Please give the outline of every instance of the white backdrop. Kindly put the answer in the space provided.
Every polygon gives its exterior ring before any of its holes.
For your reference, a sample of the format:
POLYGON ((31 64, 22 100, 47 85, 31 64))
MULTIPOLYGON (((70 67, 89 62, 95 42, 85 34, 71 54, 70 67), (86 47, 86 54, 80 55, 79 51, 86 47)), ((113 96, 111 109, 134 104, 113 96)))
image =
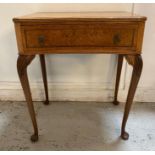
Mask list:
MULTIPOLYGON (((60 11, 62 12, 67 11, 127 11, 131 12, 132 10, 143 15, 148 16, 149 20, 147 21, 143 52, 144 62, 144 68, 136 98, 137 101, 155 101, 154 92, 155 94, 155 81, 154 77, 155 73, 154 51, 155 47, 153 46, 155 41, 155 21, 153 21, 153 14, 155 14, 155 5, 149 4, 112 4, 0 4, 0 100, 24 100, 16 69, 16 60, 18 55, 16 42, 13 21, 12 23, 12 18, 30 13, 41 11, 52 11, 56 12, 60 11)), ((88 101, 92 100, 99 101, 111 101, 113 97, 113 91, 116 71, 117 57, 113 55, 107 55, 95 54, 93 55, 46 55, 50 98, 52 100, 84 100, 88 101)), ((29 68, 29 76, 34 100, 42 100, 44 96, 42 88, 42 80, 39 61, 37 56, 29 68)), ((130 77, 131 69, 124 64, 120 92, 120 99, 124 101, 127 90, 130 77)))

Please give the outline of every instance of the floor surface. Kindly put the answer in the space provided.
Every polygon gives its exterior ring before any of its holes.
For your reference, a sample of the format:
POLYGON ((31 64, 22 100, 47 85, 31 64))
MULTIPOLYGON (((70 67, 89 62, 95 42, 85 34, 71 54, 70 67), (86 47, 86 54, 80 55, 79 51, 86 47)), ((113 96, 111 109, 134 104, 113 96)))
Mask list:
POLYGON ((125 141, 120 138, 120 133, 121 123, 123 114, 124 102, 117 106, 115 106, 111 103, 80 102, 51 102, 50 105, 43 105, 42 102, 35 102, 35 108, 38 122, 39 130, 39 141, 33 144, 30 140, 30 136, 32 133, 32 127, 26 104, 26 102, 0 102, 0 150, 106 150, 155 150, 155 103, 134 103, 133 107, 131 111, 127 125, 127 130, 130 134, 129 140, 125 141))

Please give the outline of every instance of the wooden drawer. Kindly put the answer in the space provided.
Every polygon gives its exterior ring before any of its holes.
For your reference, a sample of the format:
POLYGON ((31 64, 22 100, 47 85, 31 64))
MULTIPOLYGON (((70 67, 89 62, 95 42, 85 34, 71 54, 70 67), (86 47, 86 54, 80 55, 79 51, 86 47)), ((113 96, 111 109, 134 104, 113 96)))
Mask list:
POLYGON ((12 19, 15 23, 16 35, 18 45, 19 53, 27 55, 32 54, 58 53, 103 53, 126 54, 140 54, 141 52, 144 30, 145 23, 146 17, 131 14, 131 13, 114 12, 114 13, 105 12, 89 13, 66 13, 35 13, 31 15, 24 16, 12 19))
POLYGON ((27 48, 42 48, 63 47, 132 47, 133 45, 134 37, 135 33, 135 29, 131 27, 131 28, 114 27, 107 27, 103 25, 60 25, 54 25, 48 26, 50 25, 43 25, 45 26, 35 27, 23 27, 23 33, 25 40, 24 40, 26 49, 27 48))
POLYGON ((136 54, 141 51, 141 39, 137 37, 143 38, 142 33, 143 35, 143 27, 144 23, 140 22, 124 22, 120 23, 110 22, 82 22, 80 23, 72 22, 68 24, 62 24, 64 23, 58 24, 52 23, 48 24, 42 23, 30 23, 32 24, 26 23, 16 24, 17 34, 19 40, 18 45, 20 53, 24 54, 43 53, 41 54, 48 53, 109 53, 136 54))

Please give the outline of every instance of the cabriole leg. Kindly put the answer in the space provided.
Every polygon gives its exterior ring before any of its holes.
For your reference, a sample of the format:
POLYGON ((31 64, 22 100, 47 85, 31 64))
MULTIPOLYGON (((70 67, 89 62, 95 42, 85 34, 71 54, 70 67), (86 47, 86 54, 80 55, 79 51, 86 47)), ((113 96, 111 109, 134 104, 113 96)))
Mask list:
POLYGON ((141 74, 143 65, 143 63, 142 59, 140 55, 138 55, 134 56, 128 57, 127 61, 133 66, 132 76, 129 89, 126 103, 125 108, 122 124, 121 135, 122 139, 127 140, 129 137, 129 135, 125 130, 126 125, 128 117, 131 107, 135 93, 141 74))
POLYGON ((47 105, 49 104, 49 102, 48 90, 47 77, 46 68, 45 59, 44 55, 39 55, 40 59, 42 74, 44 86, 45 92, 46 101, 45 99, 44 104, 47 105))
POLYGON ((31 137, 31 141, 33 141, 34 142, 38 140, 38 130, 35 114, 34 108, 32 100, 30 88, 27 74, 27 68, 28 66, 34 58, 36 56, 32 55, 19 55, 17 62, 17 67, 18 73, 20 80, 24 93, 25 97, 27 102, 28 108, 32 122, 34 130, 34 134, 31 137))
POLYGON ((116 78, 115 89, 114 99, 113 103, 114 105, 118 105, 119 103, 117 99, 119 86, 121 73, 123 60, 123 55, 118 55, 118 59, 117 72, 116 78))

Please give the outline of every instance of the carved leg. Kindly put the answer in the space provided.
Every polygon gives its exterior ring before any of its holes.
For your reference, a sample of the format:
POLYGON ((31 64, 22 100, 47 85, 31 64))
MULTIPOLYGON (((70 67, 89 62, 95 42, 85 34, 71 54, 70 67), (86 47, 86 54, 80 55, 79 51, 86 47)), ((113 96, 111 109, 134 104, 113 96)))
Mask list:
POLYGON ((121 135, 122 139, 127 140, 129 138, 129 134, 125 131, 126 124, 128 117, 131 107, 135 93, 138 83, 140 78, 143 65, 143 63, 142 59, 140 55, 135 56, 127 57, 127 61, 133 66, 132 78, 131 79, 130 86, 128 94, 126 103, 125 108, 122 124, 121 135))
POLYGON ((36 56, 32 55, 27 56, 25 55, 19 55, 17 62, 17 67, 18 73, 20 80, 24 93, 27 103, 29 112, 31 117, 32 123, 33 123, 34 133, 31 137, 31 141, 35 142, 36 141, 38 140, 38 130, 35 114, 34 108, 31 95, 29 83, 27 73, 27 67, 31 62, 34 58, 36 56))
POLYGON ((49 103, 48 91, 47 78, 46 67, 45 63, 45 59, 44 55, 38 55, 40 56, 40 60, 42 73, 44 86, 46 99, 44 102, 45 105, 48 105, 49 103))
POLYGON ((120 77, 122 68, 123 59, 123 55, 119 55, 118 58, 117 72, 116 78, 115 91, 113 104, 116 105, 120 104, 119 103, 117 99, 118 94, 118 90, 120 81, 120 77))

